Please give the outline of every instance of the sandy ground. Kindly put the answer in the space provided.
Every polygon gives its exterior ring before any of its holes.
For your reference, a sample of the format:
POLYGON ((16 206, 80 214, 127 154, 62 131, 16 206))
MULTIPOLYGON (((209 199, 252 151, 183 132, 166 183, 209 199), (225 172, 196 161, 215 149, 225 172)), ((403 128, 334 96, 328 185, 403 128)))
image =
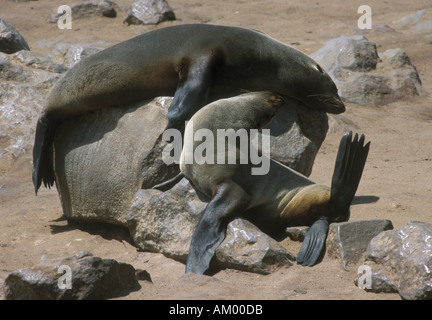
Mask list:
MULTIPOLYGON (((245 1, 221 0, 217 1, 175 0, 168 1, 178 17, 178 21, 162 23, 158 26, 127 26, 121 22, 125 12, 120 12, 117 18, 91 18, 73 21, 73 30, 59 30, 56 24, 46 23, 46 16, 60 4, 72 4, 78 1, 58 1, 42 0, 22 3, 0 0, 0 17, 17 28, 27 41, 33 51, 46 54, 58 43, 96 43, 109 46, 155 28, 184 23, 207 23, 239 26, 259 29, 288 44, 297 42, 296 47, 309 54, 323 46, 329 39, 343 35, 364 34, 378 45, 378 51, 399 47, 405 50, 418 69, 425 93, 417 97, 376 108, 348 104, 346 113, 332 121, 328 135, 317 157, 311 177, 317 182, 329 183, 340 137, 348 130, 353 129, 366 135, 372 142, 371 151, 357 195, 367 200, 369 196, 379 197, 378 202, 353 204, 351 219, 369 219, 376 218, 391 219, 396 229, 411 220, 432 222, 431 200, 432 162, 432 97, 428 94, 432 89, 432 34, 405 31, 401 33, 383 33, 373 30, 366 34, 357 28, 358 8, 364 1, 282 1, 245 1)), ((65 257, 82 250, 91 251, 94 255, 130 263, 136 268, 146 269, 151 275, 153 282, 141 281, 142 289, 119 299, 400 299, 398 294, 376 294, 366 292, 353 285, 357 269, 345 271, 339 261, 326 258, 318 265, 311 268, 294 265, 265 276, 232 270, 222 270, 210 276, 184 275, 184 264, 171 260, 159 254, 140 252, 133 246, 127 230, 109 225, 76 225, 61 219, 62 211, 56 190, 41 189, 38 198, 34 196, 31 180, 31 160, 30 153, 19 158, 10 172, 0 178, 0 289, 8 272, 60 257, 65 257)), ((395 26, 393 21, 430 6, 430 0, 393 1, 375 1, 372 5, 373 21, 395 26)), ((299 244, 283 242, 296 253, 299 244)), ((117 0, 120 5, 131 4, 132 0, 117 0)))

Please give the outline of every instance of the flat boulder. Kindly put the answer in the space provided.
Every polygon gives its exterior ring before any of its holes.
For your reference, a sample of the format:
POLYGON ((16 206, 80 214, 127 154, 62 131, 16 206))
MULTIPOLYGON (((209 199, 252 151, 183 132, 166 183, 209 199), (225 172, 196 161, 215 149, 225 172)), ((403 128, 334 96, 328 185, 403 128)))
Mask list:
POLYGON ((338 223, 334 223, 330 224, 326 245, 327 255, 333 258, 340 259, 344 268, 355 265, 361 260, 365 253, 370 241, 379 234, 384 231, 393 229, 393 226, 390 220, 380 219, 373 219, 369 220, 356 220, 338 223))
POLYGON ((57 265, 40 265, 32 267, 20 269, 12 272, 7 276, 4 283, 6 299, 13 300, 84 300, 110 298, 125 294, 139 289, 140 287, 136 276, 134 267, 125 263, 120 263, 112 259, 103 259, 99 257, 95 257, 89 252, 83 251, 64 259, 57 265))

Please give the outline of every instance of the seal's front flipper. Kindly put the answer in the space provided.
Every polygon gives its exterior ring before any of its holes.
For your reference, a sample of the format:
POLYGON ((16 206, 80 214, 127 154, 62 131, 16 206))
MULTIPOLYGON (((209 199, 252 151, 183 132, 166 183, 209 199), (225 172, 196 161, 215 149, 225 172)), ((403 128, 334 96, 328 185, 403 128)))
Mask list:
POLYGON ((329 226, 329 223, 326 217, 322 217, 314 222, 306 235, 300 250, 296 258, 298 263, 304 266, 313 266, 316 262, 320 256, 323 250, 327 235, 329 226))
POLYGON ((214 67, 219 59, 217 53, 209 52, 198 56, 185 58, 177 67, 177 69, 179 76, 179 84, 167 114, 169 122, 166 129, 173 128, 181 130, 184 127, 185 121, 191 118, 193 114, 208 102, 208 96, 214 67))
POLYGON ((215 251, 222 241, 224 240, 227 226, 233 217, 240 215, 247 207, 249 202, 249 197, 243 189, 233 182, 229 181, 217 185, 214 191, 214 195, 212 199, 208 204, 199 222, 193 235, 186 264, 186 272, 202 274, 208 269, 211 260, 214 255, 215 251))

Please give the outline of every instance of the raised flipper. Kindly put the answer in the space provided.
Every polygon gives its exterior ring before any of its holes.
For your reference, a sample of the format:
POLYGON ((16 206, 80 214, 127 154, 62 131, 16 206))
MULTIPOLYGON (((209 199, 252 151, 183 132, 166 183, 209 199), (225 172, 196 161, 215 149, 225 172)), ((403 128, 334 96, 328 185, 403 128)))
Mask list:
POLYGON ((365 138, 363 134, 359 139, 357 133, 352 139, 352 131, 348 134, 344 135, 340 142, 333 175, 332 180, 330 200, 328 216, 324 216, 313 223, 307 234, 296 259, 299 264, 307 266, 313 266, 321 255, 325 242, 327 236, 329 223, 336 221, 347 221, 349 217, 349 210, 350 206, 358 187, 368 154, 370 145, 370 142, 364 145, 365 138))
POLYGON ((370 145, 370 141, 364 146, 365 136, 361 134, 360 139, 356 133, 353 140, 352 137, 352 131, 341 139, 336 160, 334 172, 332 179, 331 192, 331 202, 337 212, 343 215, 336 218, 339 220, 348 220, 349 216, 349 208, 357 190, 363 171, 369 151, 370 145))
POLYGON ((52 161, 51 145, 54 139, 55 132, 57 125, 48 117, 42 115, 37 122, 33 152, 33 170, 32 177, 36 196, 38 190, 43 182, 45 186, 49 188, 54 185, 55 177, 52 161))
POLYGON ((295 261, 304 266, 313 266, 316 262, 320 256, 324 247, 328 231, 329 223, 327 217, 322 217, 314 222, 306 235, 295 261))
POLYGON ((162 191, 166 191, 170 189, 180 181, 184 176, 185 175, 181 172, 174 177, 168 180, 156 185, 151 188, 154 189, 162 191))
POLYGON ((233 217, 239 215, 247 208, 249 201, 249 197, 244 190, 232 181, 228 181, 217 185, 215 189, 214 196, 208 204, 197 226, 192 238, 186 265, 186 272, 202 274, 208 269, 211 260, 214 255, 216 249, 220 244, 224 240, 227 226, 233 217))
POLYGON ((204 54, 194 59, 185 59, 178 68, 179 78, 179 84, 167 114, 169 122, 168 121, 167 129, 172 128, 181 129, 185 126, 185 121, 191 118, 193 114, 208 102, 208 96, 212 78, 213 68, 219 59, 217 53, 209 52, 208 54, 204 54))

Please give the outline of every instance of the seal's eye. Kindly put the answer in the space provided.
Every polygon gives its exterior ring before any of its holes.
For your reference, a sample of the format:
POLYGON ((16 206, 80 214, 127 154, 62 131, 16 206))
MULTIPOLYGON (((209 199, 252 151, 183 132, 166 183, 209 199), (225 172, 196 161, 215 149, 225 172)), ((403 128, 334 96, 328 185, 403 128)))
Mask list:
POLYGON ((316 66, 317 70, 321 73, 325 73, 324 72, 320 65, 317 64, 316 66))

